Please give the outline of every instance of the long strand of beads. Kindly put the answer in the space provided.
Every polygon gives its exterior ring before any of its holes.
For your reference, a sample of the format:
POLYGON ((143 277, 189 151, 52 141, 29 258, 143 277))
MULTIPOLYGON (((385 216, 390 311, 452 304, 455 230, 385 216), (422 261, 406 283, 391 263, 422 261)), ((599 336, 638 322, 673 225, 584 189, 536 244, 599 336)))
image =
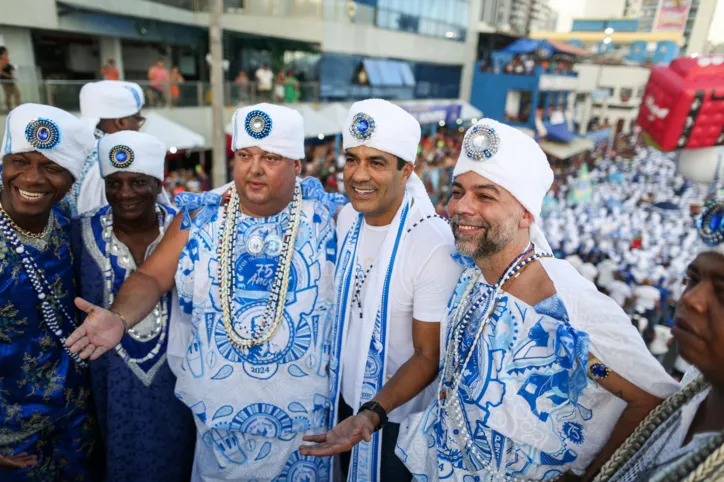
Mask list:
POLYGON ((291 208, 291 215, 284 232, 278 266, 275 273, 266 307, 260 323, 252 332, 250 338, 246 338, 236 333, 233 327, 231 311, 233 301, 234 285, 233 266, 234 247, 236 235, 236 215, 239 211, 239 199, 236 190, 232 187, 230 200, 224 211, 222 219, 223 230, 219 234, 220 244, 219 254, 220 288, 223 321, 225 330, 231 342, 236 346, 243 349, 263 344, 271 339, 276 332, 283 319, 296 238, 301 217, 303 200, 300 183, 297 181, 291 208))
POLYGON ((71 352, 69 347, 65 344, 67 339, 63 332, 58 321, 57 316, 48 298, 48 294, 54 298, 57 306, 68 321, 72 329, 76 328, 75 321, 67 312, 55 294, 43 273, 34 261, 26 252, 25 248, 19 240, 6 213, 0 212, 0 230, 14 251, 20 256, 23 267, 40 302, 44 321, 47 327, 59 340, 64 350, 74 362, 83 367, 87 366, 87 362, 81 359, 79 354, 71 352))
MULTIPOLYGON (((451 435, 460 448, 462 454, 467 461, 466 466, 472 467, 471 457, 475 455, 478 461, 484 460, 473 441, 466 423, 459 396, 459 387, 468 364, 484 330, 487 325, 502 294, 502 288, 509 280, 513 279, 529 264, 542 258, 553 257, 546 253, 535 254, 521 261, 521 258, 532 250, 527 249, 511 263, 496 284, 479 300, 467 309, 468 299, 483 273, 471 279, 452 318, 453 324, 451 330, 452 342, 450 347, 447 351, 441 379, 439 383, 439 400, 438 404, 439 412, 439 418, 442 419, 444 411, 448 412, 452 430, 451 435), (484 298, 487 303, 482 311, 483 318, 470 345, 462 362, 459 361, 459 351, 463 343, 464 331, 472 316, 481 305, 484 298)), ((518 482, 526 479, 504 477, 500 480, 518 482)))
MULTIPOLYGON (((166 329, 168 321, 168 311, 169 295, 165 294, 161 299, 152 312, 156 320, 157 330, 146 340, 138 340, 143 342, 148 341, 156 337, 156 343, 150 352, 140 358, 131 358, 120 342, 115 347, 116 352, 124 361, 137 364, 142 364, 155 358, 161 351, 167 336, 166 329)), ((103 236, 105 243, 104 278, 106 293, 108 293, 108 303, 106 308, 110 307, 114 301, 113 286, 114 288, 114 272, 111 260, 111 245, 113 241, 113 228, 112 213, 111 211, 101 219, 103 230, 103 236)), ((165 216, 161 207, 156 204, 156 213, 159 230, 159 237, 162 238, 165 231, 165 216)), ((132 329, 128 333, 135 339, 142 338, 136 333, 131 331, 132 329)))

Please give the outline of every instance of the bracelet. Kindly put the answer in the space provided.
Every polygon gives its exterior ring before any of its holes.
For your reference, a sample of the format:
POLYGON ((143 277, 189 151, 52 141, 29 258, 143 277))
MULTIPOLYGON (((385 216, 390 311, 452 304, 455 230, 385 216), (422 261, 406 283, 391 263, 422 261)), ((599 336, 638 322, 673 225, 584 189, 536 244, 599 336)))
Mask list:
POLYGON ((124 326, 124 334, 128 332, 129 330, 129 326, 127 321, 125 317, 120 313, 116 311, 111 311, 111 313, 117 316, 122 322, 124 326))

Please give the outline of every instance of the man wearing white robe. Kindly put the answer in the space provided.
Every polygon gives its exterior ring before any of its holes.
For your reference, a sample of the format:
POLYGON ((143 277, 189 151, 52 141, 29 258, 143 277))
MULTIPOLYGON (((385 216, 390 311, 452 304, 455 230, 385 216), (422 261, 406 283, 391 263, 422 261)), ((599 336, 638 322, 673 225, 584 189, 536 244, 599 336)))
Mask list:
POLYGON ((534 141, 512 127, 485 118, 467 131, 455 171, 452 196, 448 208, 461 264, 466 266, 449 306, 445 327, 438 395, 426 412, 411 416, 401 427, 397 453, 415 476, 429 481, 554 480, 570 471, 578 475, 594 470, 650 411, 652 407, 679 387, 648 352, 636 329, 618 306, 578 273, 567 261, 554 259, 538 223, 542 202, 554 178, 545 155, 534 141), (602 460, 593 462, 600 451, 602 460))

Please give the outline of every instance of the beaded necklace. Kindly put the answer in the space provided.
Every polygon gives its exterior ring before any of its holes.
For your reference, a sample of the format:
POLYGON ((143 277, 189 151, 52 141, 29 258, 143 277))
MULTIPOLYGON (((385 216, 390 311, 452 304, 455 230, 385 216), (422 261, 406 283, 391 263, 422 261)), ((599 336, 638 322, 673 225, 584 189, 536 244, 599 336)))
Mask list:
MULTIPOLYGON (((664 425, 674 414, 696 396, 710 386, 701 374, 699 375, 678 392, 674 393, 651 412, 617 450, 601 469, 593 482, 607 482, 623 468, 643 447, 649 440, 660 426, 664 425)), ((699 482, 719 479, 713 476, 714 471, 721 470, 724 458, 724 432, 721 432, 697 450, 687 454, 651 480, 657 482, 699 482)))
POLYGON ((284 314, 294 248, 302 211, 302 192, 300 182, 297 181, 291 206, 291 218, 287 223, 283 236, 279 261, 272 284, 269 298, 261 322, 253 330, 250 338, 246 338, 238 334, 233 327, 232 312, 233 294, 235 290, 235 277, 232 270, 236 232, 236 223, 240 202, 236 188, 231 189, 230 199, 223 212, 218 252, 221 302, 224 327, 226 333, 232 343, 238 348, 245 349, 265 343, 271 339, 281 323, 284 314))
MULTIPOLYGON (((153 359, 160 353, 166 338, 166 327, 168 320, 168 311, 169 295, 165 294, 154 308, 152 314, 155 320, 155 327, 151 334, 143 335, 135 328, 128 329, 128 334, 134 339, 141 342, 146 342, 157 337, 156 345, 148 354, 140 358, 131 358, 119 342, 115 348, 118 355, 125 361, 137 364, 141 364, 153 359)), ((112 251, 116 251, 113 241, 113 226, 112 209, 101 218, 101 222, 105 244, 104 257, 104 280, 108 301, 107 308, 113 305, 114 299, 113 289, 115 276, 111 260, 112 251)), ((163 237, 165 229, 165 216, 160 206, 156 205, 156 213, 159 231, 159 238, 163 237)))
POLYGON ((75 320, 69 315, 56 295, 42 271, 34 260, 27 252, 24 245, 20 241, 11 221, 5 211, 0 211, 0 230, 11 247, 20 257, 24 269, 40 302, 44 321, 47 327, 59 340, 64 350, 74 362, 83 367, 87 366, 87 362, 81 359, 78 353, 71 353, 70 349, 66 344, 67 339, 61 328, 54 310, 49 300, 48 295, 53 297, 57 305, 73 330, 76 328, 75 320))
MULTIPOLYGON (((443 369, 443 375, 440 380, 438 390, 439 420, 442 420, 443 410, 448 411, 451 430, 450 435, 459 447, 465 467, 473 467, 472 454, 476 455, 476 460, 484 460, 473 441, 466 423, 458 392, 465 370, 480 339, 503 293, 502 287, 509 281, 516 278, 528 265, 542 258, 551 258, 552 254, 542 253, 526 256, 534 249, 530 245, 510 264, 496 284, 487 288, 487 292, 472 305, 467 304, 475 286, 482 276, 482 271, 469 281, 451 320, 451 346, 446 352, 443 369), (460 350, 463 346, 464 332, 472 317, 484 302, 482 319, 470 345, 467 349, 464 357, 460 357, 460 350)), ((504 477, 505 481, 525 482, 527 479, 504 477)))

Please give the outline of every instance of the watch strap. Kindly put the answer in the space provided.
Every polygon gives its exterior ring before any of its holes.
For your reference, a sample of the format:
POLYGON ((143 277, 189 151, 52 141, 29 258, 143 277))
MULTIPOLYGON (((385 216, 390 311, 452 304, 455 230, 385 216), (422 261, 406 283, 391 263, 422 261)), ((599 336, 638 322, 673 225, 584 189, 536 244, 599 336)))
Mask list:
POLYGON ((377 401, 371 400, 362 405, 359 410, 358 414, 364 410, 369 410, 377 414, 380 420, 379 426, 374 430, 377 431, 379 430, 387 423, 388 419, 387 412, 377 401))

